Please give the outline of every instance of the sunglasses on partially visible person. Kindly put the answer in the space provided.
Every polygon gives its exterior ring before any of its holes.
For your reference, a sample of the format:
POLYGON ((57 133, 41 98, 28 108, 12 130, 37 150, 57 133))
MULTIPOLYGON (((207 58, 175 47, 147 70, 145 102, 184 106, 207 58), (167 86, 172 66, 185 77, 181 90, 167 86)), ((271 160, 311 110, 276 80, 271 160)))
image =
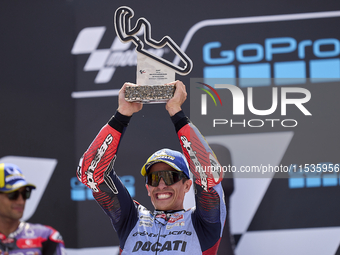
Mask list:
POLYGON ((6 194, 9 200, 17 200, 20 194, 21 194, 22 198, 25 200, 30 198, 31 192, 31 188, 27 187, 25 187, 25 189, 21 191, 17 190, 13 192, 8 193, 4 193, 2 194, 6 194))
POLYGON ((146 184, 147 184, 153 187, 157 187, 159 184, 161 178, 163 178, 164 181, 167 186, 170 186, 178 182, 184 178, 186 177, 182 172, 172 171, 166 170, 168 171, 159 171, 151 173, 146 176, 146 184))

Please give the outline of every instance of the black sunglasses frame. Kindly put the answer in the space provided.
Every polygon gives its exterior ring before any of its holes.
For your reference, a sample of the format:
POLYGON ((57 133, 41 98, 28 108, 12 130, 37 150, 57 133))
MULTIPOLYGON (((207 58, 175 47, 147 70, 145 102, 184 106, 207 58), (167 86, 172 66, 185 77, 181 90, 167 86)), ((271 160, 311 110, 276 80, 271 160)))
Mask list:
POLYGON ((153 187, 157 187, 159 184, 161 177, 168 187, 178 182, 184 178, 186 178, 186 177, 182 172, 172 171, 167 170, 165 171, 159 171, 148 174, 145 178, 146 180, 145 179, 146 184, 147 184, 153 187))
POLYGON ((31 194, 32 189, 28 187, 24 187, 26 188, 22 191, 17 190, 9 193, 2 193, 7 195, 8 199, 13 201, 18 199, 20 194, 21 194, 22 198, 25 200, 29 199, 31 194))

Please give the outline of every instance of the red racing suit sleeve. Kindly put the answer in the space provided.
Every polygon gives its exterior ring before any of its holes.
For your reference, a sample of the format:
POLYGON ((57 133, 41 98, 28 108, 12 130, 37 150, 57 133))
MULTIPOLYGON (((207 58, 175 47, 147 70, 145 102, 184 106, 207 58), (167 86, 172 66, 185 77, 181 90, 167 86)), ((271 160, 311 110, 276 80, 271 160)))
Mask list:
POLYGON ((175 125, 176 130, 184 154, 188 162, 190 170, 194 177, 194 182, 196 209, 192 216, 193 223, 200 242, 203 254, 216 254, 226 218, 226 209, 223 190, 221 184, 223 176, 223 172, 219 162, 203 136, 199 131, 181 111, 172 117, 172 120, 175 125))
POLYGON ((123 134, 129 122, 130 118, 117 112, 104 127, 99 132, 81 159, 77 172, 77 176, 79 180, 93 191, 93 196, 104 211, 110 218, 113 225, 119 237, 121 246, 123 247, 128 234, 136 223, 138 218, 137 204, 132 199, 129 193, 118 177, 113 169, 118 147, 123 134), (124 202, 123 207, 120 201, 124 202))
POLYGON ((119 144, 122 133, 112 127, 107 123, 100 131, 94 140, 84 154, 80 161, 79 166, 77 170, 77 176, 80 181, 88 187, 92 189, 94 193, 100 192, 99 186, 105 181, 105 177, 104 173, 111 170, 115 160, 116 156, 117 149, 119 144))

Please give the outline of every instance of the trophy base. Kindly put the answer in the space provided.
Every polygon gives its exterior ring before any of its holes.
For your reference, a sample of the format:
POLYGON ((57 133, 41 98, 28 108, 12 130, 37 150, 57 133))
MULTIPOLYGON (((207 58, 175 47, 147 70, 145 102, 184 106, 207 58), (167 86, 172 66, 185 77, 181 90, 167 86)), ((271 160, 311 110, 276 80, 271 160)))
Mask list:
POLYGON ((166 102, 173 97, 175 90, 175 86, 173 85, 142 85, 140 86, 127 86, 125 92, 125 100, 129 102, 133 102, 154 103, 159 103, 166 102))

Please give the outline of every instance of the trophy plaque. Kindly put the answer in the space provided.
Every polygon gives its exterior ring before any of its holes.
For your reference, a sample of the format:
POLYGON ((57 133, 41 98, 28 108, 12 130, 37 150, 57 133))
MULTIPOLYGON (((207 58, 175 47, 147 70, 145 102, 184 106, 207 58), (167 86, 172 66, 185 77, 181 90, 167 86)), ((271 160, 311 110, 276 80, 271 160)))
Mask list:
POLYGON ((131 19, 134 15, 133 9, 123 6, 116 10, 114 17, 114 26, 118 37, 124 43, 132 41, 136 45, 137 60, 136 84, 140 86, 126 86, 125 99, 130 102, 155 103, 159 103, 166 102, 173 97, 175 89, 175 85, 168 85, 166 84, 175 81, 175 73, 186 75, 190 73, 193 65, 191 60, 169 36, 164 36, 159 42, 151 38, 151 24, 144 18, 139 18, 136 23, 135 27, 131 29, 131 19), (144 44, 137 35, 142 32, 144 33, 144 39, 145 43, 154 48, 162 48, 167 46, 181 59, 184 64, 184 67, 177 66, 167 60, 152 53, 144 48, 144 44))

